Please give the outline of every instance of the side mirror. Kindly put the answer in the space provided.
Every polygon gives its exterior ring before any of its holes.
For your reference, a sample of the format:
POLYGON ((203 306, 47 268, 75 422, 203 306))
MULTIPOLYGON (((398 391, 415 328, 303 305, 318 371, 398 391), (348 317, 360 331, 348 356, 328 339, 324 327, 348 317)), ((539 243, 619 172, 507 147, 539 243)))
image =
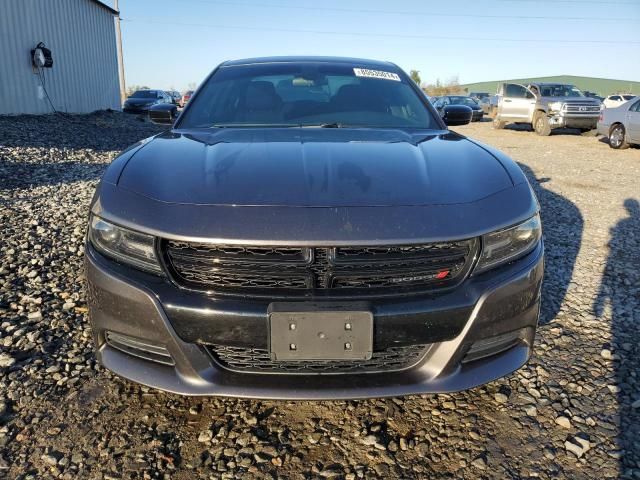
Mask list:
POLYGON ((447 126, 454 126, 465 125, 470 123, 472 118, 472 110, 470 107, 462 105, 446 105, 442 110, 442 118, 447 126))
POLYGON ((160 103, 149 108, 149 117, 152 122, 158 124, 173 124, 177 116, 177 110, 176 106, 170 103, 160 103))

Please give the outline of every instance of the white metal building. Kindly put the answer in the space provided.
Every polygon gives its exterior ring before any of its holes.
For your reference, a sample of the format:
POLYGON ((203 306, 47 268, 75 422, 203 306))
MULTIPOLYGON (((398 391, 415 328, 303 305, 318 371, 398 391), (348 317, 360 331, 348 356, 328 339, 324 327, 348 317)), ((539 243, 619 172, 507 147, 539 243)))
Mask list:
POLYGON ((0 114, 40 114, 53 112, 48 97, 57 111, 73 113, 84 113, 105 109, 120 109, 120 90, 116 38, 114 17, 119 13, 99 0, 0 0, 0 114), (35 68, 32 62, 31 51, 40 41, 48 48, 54 63, 51 68, 35 68))

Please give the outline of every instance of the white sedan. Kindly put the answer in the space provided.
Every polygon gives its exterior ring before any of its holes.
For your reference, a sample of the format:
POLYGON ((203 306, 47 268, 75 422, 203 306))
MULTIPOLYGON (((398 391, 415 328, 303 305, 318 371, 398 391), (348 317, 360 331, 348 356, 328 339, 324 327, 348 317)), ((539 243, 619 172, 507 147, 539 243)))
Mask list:
POLYGON ((610 146, 615 149, 622 149, 627 148, 631 144, 640 145, 640 96, 634 101, 629 101, 615 108, 607 108, 601 111, 600 117, 597 126, 598 133, 608 137, 610 146))
POLYGON ((632 94, 616 94, 614 95, 610 95, 604 99, 603 104, 606 108, 614 108, 619 106, 626 102, 636 97, 632 94))

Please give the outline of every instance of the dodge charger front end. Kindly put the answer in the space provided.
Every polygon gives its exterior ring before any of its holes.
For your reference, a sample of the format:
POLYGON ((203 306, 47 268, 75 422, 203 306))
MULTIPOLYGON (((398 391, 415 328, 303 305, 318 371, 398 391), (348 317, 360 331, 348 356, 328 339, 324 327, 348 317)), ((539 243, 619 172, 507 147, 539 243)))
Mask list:
MULTIPOLYGON (((226 62, 215 69, 168 131, 134 145, 120 155, 105 172, 91 205, 87 237, 86 272, 90 315, 98 358, 104 366, 131 380, 177 394, 289 399, 361 398, 463 390, 494 380, 522 367, 531 354, 538 319, 543 268, 543 245, 538 203, 521 169, 502 153, 451 131, 408 76, 394 64, 357 59, 283 57, 226 62)), ((469 122, 468 109, 448 112, 449 124, 469 122)))

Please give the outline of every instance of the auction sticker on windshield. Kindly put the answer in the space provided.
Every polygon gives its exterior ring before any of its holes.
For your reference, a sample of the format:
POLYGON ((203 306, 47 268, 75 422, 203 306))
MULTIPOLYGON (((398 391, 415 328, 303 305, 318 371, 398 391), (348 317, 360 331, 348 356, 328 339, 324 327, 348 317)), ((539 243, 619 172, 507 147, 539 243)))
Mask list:
POLYGON ((363 77, 384 79, 397 81, 401 81, 401 78, 395 73, 383 71, 375 70, 360 68, 353 68, 354 72, 357 77, 363 77))

